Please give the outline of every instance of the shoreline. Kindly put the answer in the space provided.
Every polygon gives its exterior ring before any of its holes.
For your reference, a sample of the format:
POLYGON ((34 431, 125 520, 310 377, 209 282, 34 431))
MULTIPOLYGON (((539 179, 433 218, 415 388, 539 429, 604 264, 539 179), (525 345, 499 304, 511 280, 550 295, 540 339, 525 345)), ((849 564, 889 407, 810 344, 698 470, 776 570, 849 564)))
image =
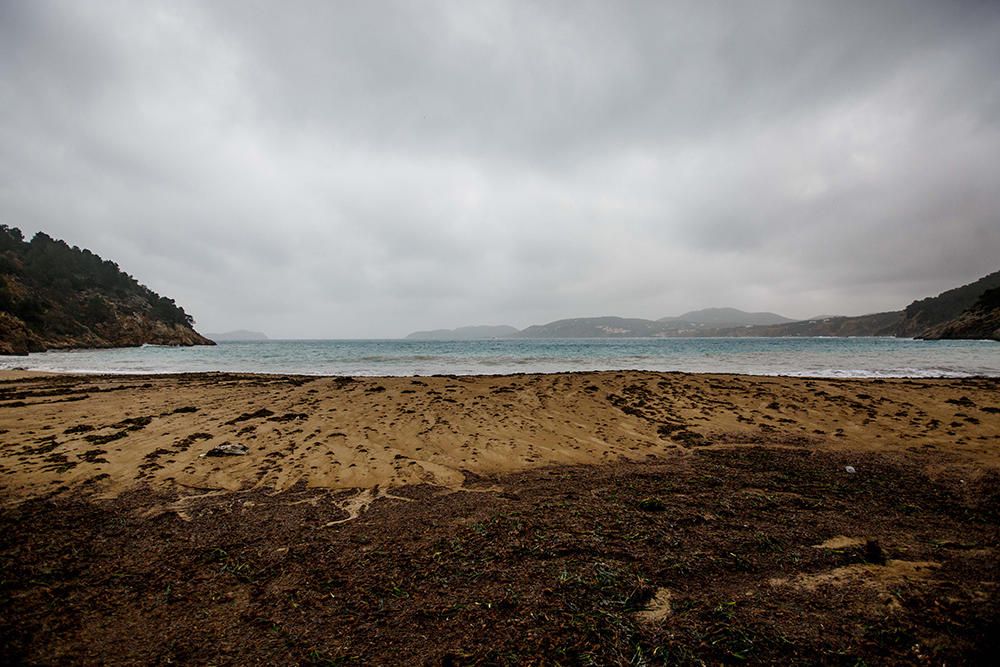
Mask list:
MULTIPOLYGON (((470 373, 385 374, 381 375, 358 373, 346 374, 251 371, 218 370, 162 371, 140 371, 52 370, 43 370, 15 367, 11 368, 0 368, 0 381, 19 376, 66 376, 116 378, 163 378, 208 375, 218 375, 311 378, 309 379, 328 379, 346 377, 371 379, 444 378, 495 378, 529 376, 550 376, 568 374, 641 373, 670 374, 701 376, 729 376, 749 378, 783 378, 807 380, 847 380, 851 381, 896 380, 1000 380, 1000 374, 966 374, 962 373, 934 375, 881 374, 863 375, 842 374, 768 373, 716 371, 661 370, 637 368, 593 369, 589 370, 555 370, 485 373, 480 372, 470 373)), ((843 370, 836 373, 868 372, 843 370)))

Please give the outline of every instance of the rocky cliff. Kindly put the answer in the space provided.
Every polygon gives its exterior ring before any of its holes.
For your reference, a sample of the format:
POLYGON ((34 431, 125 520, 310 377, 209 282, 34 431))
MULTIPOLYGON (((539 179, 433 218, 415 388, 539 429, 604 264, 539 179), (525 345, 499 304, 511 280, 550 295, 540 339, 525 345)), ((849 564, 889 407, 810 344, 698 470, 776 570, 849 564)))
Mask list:
POLYGON ((1000 288, 993 288, 983 293, 972 307, 966 310, 953 320, 931 328, 923 333, 918 337, 926 339, 990 339, 1000 341, 1000 288))
POLYGON ((1000 287, 1000 270, 987 275, 974 282, 948 290, 934 297, 929 297, 912 302, 904 311, 904 317, 897 332, 897 336, 927 338, 926 333, 951 322, 973 307, 984 292, 1000 287))
POLYGON ((193 319, 171 299, 160 296, 125 273, 115 263, 39 232, 29 241, 25 241, 19 229, 0 224, 0 354, 24 354, 54 349, 125 347, 147 344, 168 345, 213 345, 212 341, 193 330, 193 319))

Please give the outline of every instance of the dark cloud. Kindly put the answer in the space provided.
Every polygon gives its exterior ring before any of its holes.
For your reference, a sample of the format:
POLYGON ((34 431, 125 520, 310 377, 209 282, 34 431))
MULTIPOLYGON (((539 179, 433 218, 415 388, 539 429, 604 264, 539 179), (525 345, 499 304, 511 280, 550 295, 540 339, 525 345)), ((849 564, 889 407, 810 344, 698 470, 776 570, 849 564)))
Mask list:
POLYGON ((885 310, 1000 268, 1000 193, 994 184, 1000 169, 1000 8, 993 2, 541 3, 237 2, 102 3, 0 2, 0 219, 31 232, 41 229, 112 258, 143 281, 187 306, 205 330, 258 327, 276 336, 394 336, 417 328, 503 322, 520 326, 562 317, 603 314, 656 317, 710 304, 776 310, 793 316, 885 310))

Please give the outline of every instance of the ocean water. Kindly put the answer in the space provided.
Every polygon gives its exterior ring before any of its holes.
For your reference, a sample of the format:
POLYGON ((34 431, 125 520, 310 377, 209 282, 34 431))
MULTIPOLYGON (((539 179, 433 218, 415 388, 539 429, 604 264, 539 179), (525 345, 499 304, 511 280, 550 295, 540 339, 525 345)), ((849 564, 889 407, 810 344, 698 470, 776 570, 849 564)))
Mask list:
POLYGON ((626 369, 831 377, 941 377, 1000 376, 1000 343, 988 341, 927 341, 885 338, 672 338, 668 339, 599 339, 440 341, 384 340, 301 340, 221 343, 217 346, 181 348, 152 346, 107 350, 86 350, 38 353, 23 357, 0 357, 0 368, 68 372, 121 373, 125 374, 218 371, 322 375, 391 376, 446 374, 491 374, 626 369))

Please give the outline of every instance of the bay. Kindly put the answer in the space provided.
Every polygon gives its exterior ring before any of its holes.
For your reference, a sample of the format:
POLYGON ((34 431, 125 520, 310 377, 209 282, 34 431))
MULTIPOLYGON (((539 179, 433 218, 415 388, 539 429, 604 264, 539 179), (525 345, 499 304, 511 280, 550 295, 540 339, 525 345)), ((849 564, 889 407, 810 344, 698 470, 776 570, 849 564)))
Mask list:
POLYGON ((223 342, 213 347, 145 347, 102 350, 55 351, 0 359, 0 368, 64 372, 121 373, 245 372, 281 374, 396 376, 444 374, 494 374, 633 369, 638 370, 830 377, 945 377, 1000 376, 1000 343, 992 341, 927 341, 908 339, 862 338, 653 338, 631 339, 504 339, 473 341, 361 340, 276 340, 245 342, 223 342))

